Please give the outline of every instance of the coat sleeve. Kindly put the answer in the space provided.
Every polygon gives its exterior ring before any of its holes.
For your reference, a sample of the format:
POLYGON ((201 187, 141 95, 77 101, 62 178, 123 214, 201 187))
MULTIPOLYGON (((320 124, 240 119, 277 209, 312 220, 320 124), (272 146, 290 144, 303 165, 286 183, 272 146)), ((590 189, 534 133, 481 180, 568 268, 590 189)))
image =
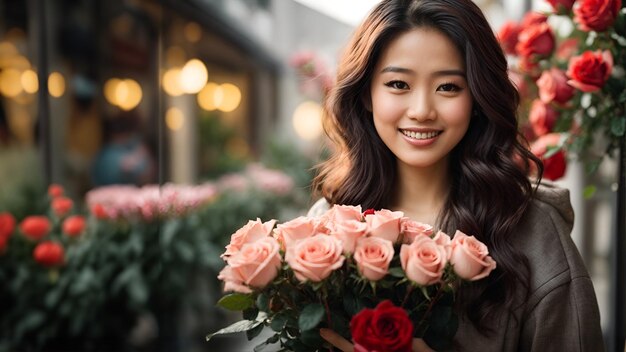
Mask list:
POLYGON ((569 199, 569 192, 550 186, 544 186, 538 191, 537 213, 543 214, 533 232, 543 234, 533 239, 537 241, 528 248, 534 262, 532 293, 528 299, 522 319, 522 326, 519 351, 549 351, 600 352, 605 350, 601 329, 598 305, 592 282, 579 253, 570 236, 574 216, 569 199))
POLYGON ((549 291, 538 303, 530 313, 524 323, 521 339, 520 351, 561 351, 584 352, 601 352, 605 350, 602 334, 600 328, 600 319, 596 299, 591 280, 587 277, 578 277, 567 281, 549 291))

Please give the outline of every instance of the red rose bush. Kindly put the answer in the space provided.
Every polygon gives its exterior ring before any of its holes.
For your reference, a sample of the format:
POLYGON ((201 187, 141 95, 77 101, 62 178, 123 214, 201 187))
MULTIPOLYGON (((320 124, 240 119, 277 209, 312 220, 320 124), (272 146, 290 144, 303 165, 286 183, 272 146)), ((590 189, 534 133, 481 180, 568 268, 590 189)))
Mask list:
POLYGON ((473 236, 457 231, 452 238, 442 231, 435 232, 432 226, 409 219, 400 211, 362 209, 357 206, 336 205, 319 217, 299 217, 286 222, 252 220, 234 233, 222 256, 226 265, 218 275, 227 293, 218 303, 220 307, 243 312, 245 320, 207 336, 207 340, 217 334, 245 331, 250 339, 258 335, 266 325, 276 333, 264 343, 280 343, 282 350, 305 351, 328 347, 319 335, 319 328, 329 328, 354 341, 356 351, 410 351, 412 337, 423 337, 431 347, 442 348, 449 345, 456 330, 457 320, 452 307, 455 293, 463 281, 473 281, 485 278, 497 267, 486 246, 473 236))
POLYGON ((515 83, 522 99, 521 115, 529 126, 521 126, 525 136, 531 143, 531 150, 544 161, 545 178, 556 180, 565 174, 568 159, 576 158, 584 162, 589 172, 594 172, 605 156, 614 157, 619 147, 619 141, 626 133, 626 80, 624 76, 624 63, 626 59, 626 11, 622 0, 548 0, 551 9, 544 13, 528 12, 520 22, 508 21, 498 30, 498 38, 504 52, 508 55, 511 81, 515 83), (544 135, 560 135, 545 138, 544 135))

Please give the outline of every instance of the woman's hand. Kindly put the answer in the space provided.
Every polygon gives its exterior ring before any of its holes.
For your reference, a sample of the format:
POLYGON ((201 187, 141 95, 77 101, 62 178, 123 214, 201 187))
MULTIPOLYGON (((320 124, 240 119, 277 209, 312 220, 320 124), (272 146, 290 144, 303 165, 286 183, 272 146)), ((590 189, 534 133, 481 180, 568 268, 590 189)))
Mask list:
MULTIPOLYGON (((349 341, 344 338, 332 330, 323 328, 320 331, 320 336, 332 345, 344 352, 354 352, 354 345, 349 341)), ((412 352, 435 352, 425 343, 423 339, 419 338, 414 338, 412 345, 412 352)))

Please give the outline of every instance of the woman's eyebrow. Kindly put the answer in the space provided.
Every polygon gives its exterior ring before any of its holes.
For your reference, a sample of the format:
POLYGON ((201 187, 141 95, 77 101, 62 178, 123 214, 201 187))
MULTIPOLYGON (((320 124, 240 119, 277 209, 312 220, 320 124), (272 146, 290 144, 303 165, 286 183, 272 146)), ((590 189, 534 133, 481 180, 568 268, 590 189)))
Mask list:
MULTIPOLYGON (((448 76, 453 75, 460 76, 464 78, 466 77, 465 71, 458 69, 443 69, 445 70, 440 70, 432 73, 433 76, 448 76)), ((380 73, 385 73, 390 72, 412 74, 416 72, 412 69, 395 66, 387 66, 380 71, 380 73)))

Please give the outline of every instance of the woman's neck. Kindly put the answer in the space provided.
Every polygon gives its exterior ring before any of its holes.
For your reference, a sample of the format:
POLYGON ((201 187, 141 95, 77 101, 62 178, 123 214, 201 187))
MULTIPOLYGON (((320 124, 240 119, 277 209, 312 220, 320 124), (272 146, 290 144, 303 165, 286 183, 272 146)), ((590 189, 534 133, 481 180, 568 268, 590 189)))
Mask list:
POLYGON ((427 223, 434 226, 437 225, 438 217, 445 203, 450 188, 447 162, 443 162, 428 168, 419 168, 411 167, 405 164, 399 163, 398 167, 397 182, 398 186, 394 198, 392 209, 402 211, 410 218, 416 221, 427 223))

